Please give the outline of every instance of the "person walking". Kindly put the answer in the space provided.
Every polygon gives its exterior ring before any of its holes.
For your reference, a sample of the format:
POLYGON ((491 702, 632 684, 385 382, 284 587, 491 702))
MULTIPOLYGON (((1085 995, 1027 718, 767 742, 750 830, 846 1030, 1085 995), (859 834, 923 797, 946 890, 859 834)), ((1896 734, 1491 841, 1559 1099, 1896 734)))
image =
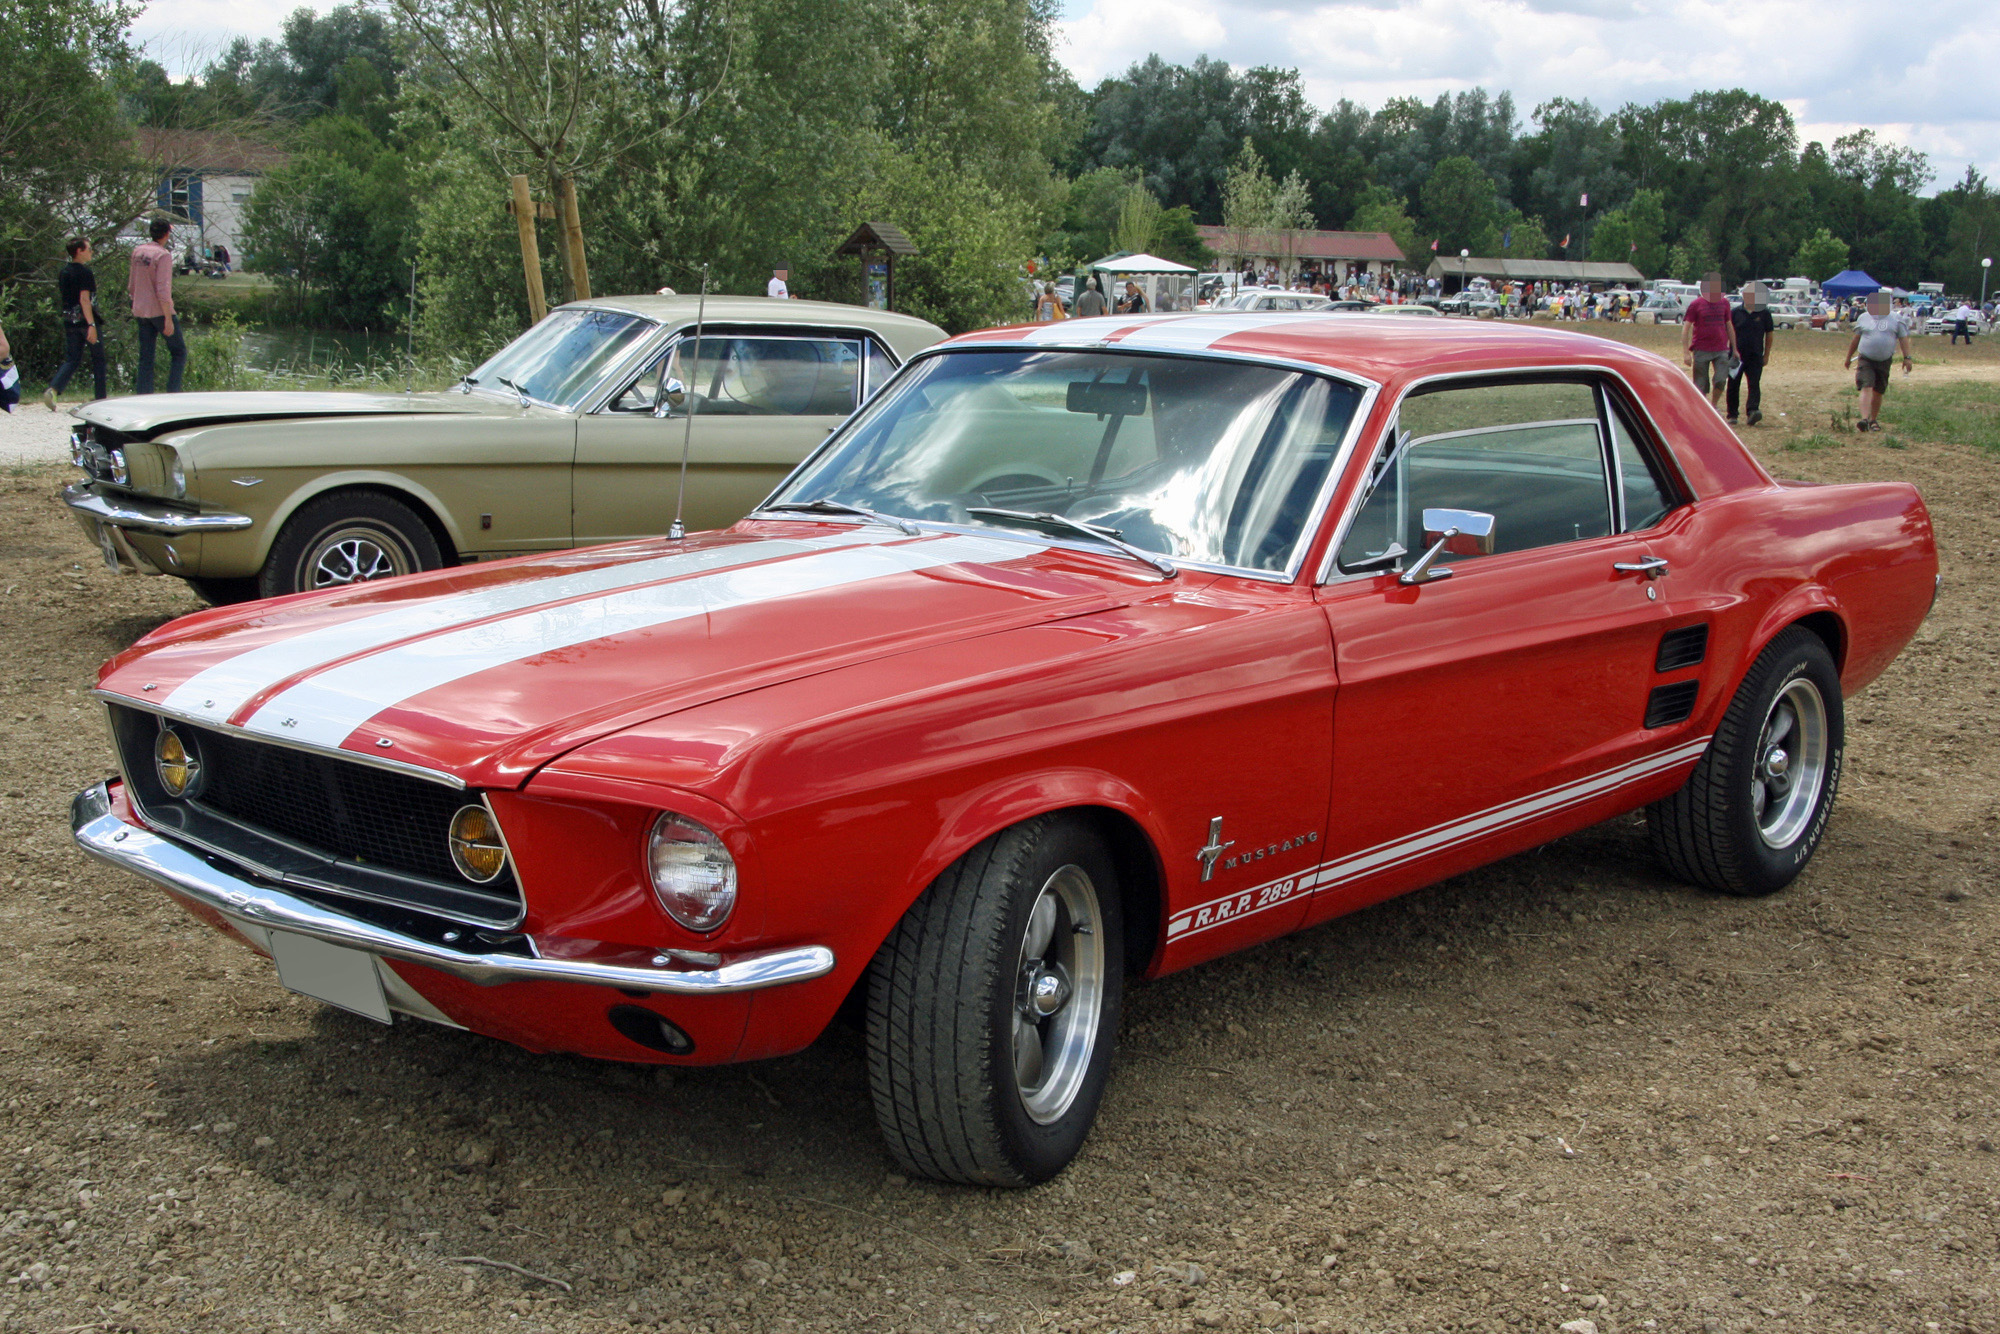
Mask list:
POLYGON ((131 258, 128 288, 138 335, 138 358, 134 393, 153 394, 156 344, 164 337, 170 357, 167 392, 180 393, 187 357, 185 338, 176 317, 172 289, 174 259, 163 242, 171 235, 171 224, 162 218, 151 223, 148 242, 135 248, 131 258))
POLYGON ((0 409, 11 414, 14 404, 20 401, 19 384, 19 372, 12 359, 10 345, 3 328, 0 328, 0 409))
POLYGON ((774 267, 772 278, 767 283, 767 297, 774 299, 789 299, 788 280, 788 267, 781 264, 774 267))
POLYGON ((1906 377, 1913 367, 1906 326, 1892 312, 1888 294, 1878 291, 1867 298, 1867 310, 1857 318, 1844 366, 1855 366, 1859 356, 1856 374, 1860 415, 1856 428, 1860 432, 1880 431, 1878 416, 1883 396, 1889 384, 1891 364, 1895 353, 1900 350, 1906 377))
POLYGON ((94 272, 90 265, 94 252, 90 239, 79 237, 67 242, 68 261, 58 273, 59 306, 65 337, 65 358, 42 396, 49 411, 57 411, 57 398, 82 364, 86 349, 90 356, 95 400, 107 397, 106 360, 99 325, 99 315, 95 300, 97 287, 94 272))
POLYGON ((1732 426, 1738 422, 1739 390, 1744 390, 1747 425, 1756 426, 1761 420, 1761 377, 1774 343, 1775 323, 1766 303, 1763 284, 1754 282, 1744 287, 1742 304, 1732 315, 1737 353, 1740 363, 1738 373, 1729 378, 1726 394, 1727 417, 1732 426))
POLYGON ((1050 323, 1063 320, 1066 316, 1053 282, 1045 282, 1038 296, 1034 314, 1034 323, 1050 323))
POLYGON ((1972 344, 1974 326, 1979 317, 1968 302, 1962 300, 1960 304, 1951 314, 1952 326, 1951 345, 1956 346, 1962 338, 1968 347, 1972 344))
POLYGON ((1107 309, 1105 298, 1100 288, 1100 279, 1093 273, 1088 278, 1083 291, 1075 298, 1074 313, 1076 318, 1085 318, 1104 315, 1107 309))
POLYGON ((1684 314, 1684 364, 1690 367, 1694 385, 1708 397, 1713 405, 1720 405, 1728 380, 1727 361, 1738 352, 1730 303, 1723 297, 1720 273, 1712 272, 1704 276, 1701 286, 1702 295, 1689 304, 1684 314))

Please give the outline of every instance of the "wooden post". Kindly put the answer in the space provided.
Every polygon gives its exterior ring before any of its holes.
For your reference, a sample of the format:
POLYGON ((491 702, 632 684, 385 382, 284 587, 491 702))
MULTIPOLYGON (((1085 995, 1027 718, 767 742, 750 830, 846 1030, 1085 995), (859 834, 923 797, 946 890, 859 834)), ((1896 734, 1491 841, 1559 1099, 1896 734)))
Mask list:
POLYGON ((583 237, 573 175, 566 173, 559 178, 559 204, 562 224, 567 235, 572 284, 575 299, 586 300, 592 297, 583 245, 583 237))
POLYGON ((546 316, 547 312, 536 234, 536 211, 530 195, 528 176, 516 174, 511 177, 513 206, 523 257, 526 286, 532 321, 539 322, 546 316))

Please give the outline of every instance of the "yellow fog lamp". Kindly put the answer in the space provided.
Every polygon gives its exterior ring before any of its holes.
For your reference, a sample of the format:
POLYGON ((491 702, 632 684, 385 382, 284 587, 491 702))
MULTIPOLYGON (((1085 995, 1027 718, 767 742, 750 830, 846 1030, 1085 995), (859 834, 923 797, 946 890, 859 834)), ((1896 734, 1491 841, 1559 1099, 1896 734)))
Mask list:
POLYGON ((199 755, 191 745, 173 729, 165 728, 158 733, 155 744, 156 773, 162 787, 171 798, 186 798, 195 795, 201 784, 202 767, 199 755))
POLYGON ((484 805, 463 806, 454 814, 449 827, 449 847, 454 866, 468 879, 478 883, 490 882, 499 876, 506 867, 507 853, 496 822, 484 805))

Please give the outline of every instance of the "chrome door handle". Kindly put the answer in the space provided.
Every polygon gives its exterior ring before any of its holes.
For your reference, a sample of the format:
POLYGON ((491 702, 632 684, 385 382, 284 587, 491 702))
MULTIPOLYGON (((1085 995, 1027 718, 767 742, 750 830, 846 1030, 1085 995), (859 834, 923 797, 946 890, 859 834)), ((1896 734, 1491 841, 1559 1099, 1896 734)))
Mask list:
POLYGON ((1668 559, 1656 557, 1648 557, 1636 562, 1619 562, 1614 564, 1614 571, 1643 574, 1650 579, 1661 578, 1670 572, 1668 559))

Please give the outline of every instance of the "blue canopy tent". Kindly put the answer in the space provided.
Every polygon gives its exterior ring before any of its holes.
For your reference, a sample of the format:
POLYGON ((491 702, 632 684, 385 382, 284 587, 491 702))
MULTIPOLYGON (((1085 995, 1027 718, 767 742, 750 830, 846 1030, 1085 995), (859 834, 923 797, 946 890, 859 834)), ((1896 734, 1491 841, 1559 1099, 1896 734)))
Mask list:
POLYGON ((1856 270, 1845 270, 1822 283, 1822 291, 1828 299, 1841 300, 1865 296, 1881 289, 1882 285, 1863 272, 1856 270))

